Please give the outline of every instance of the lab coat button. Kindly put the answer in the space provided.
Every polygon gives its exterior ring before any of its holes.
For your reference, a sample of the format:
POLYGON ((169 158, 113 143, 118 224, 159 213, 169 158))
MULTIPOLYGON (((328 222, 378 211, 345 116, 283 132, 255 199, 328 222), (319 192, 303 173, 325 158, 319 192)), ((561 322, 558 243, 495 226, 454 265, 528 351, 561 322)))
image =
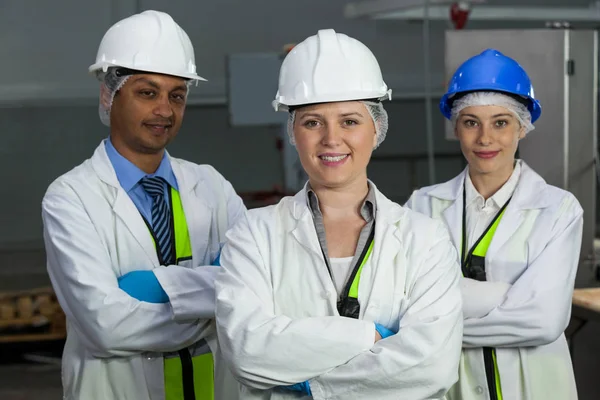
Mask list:
POLYGON ((483 394, 484 391, 482 387, 481 386, 477 386, 476 389, 476 393, 479 394, 483 394))
POLYGON ((329 299, 330 297, 330 292, 328 291, 323 291, 321 295, 323 299, 329 299))

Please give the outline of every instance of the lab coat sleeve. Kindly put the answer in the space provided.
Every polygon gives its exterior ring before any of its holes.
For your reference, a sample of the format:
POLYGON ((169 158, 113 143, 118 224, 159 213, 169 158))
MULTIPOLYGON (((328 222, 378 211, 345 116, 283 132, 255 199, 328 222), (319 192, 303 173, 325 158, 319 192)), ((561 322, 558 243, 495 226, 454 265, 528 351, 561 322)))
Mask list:
POLYGON ((492 282, 478 281, 473 279, 460 277, 460 286, 463 302, 463 318, 479 318, 483 317, 489 313, 503 302, 509 289, 513 286, 504 282, 492 282))
POLYGON ((48 272, 61 306, 68 319, 70 328, 78 331, 79 337, 94 357, 129 356, 147 351, 165 352, 177 350, 201 340, 210 326, 209 321, 196 321, 184 324, 173 322, 170 304, 154 304, 141 302, 131 297, 119 288, 116 274, 113 270, 110 256, 77 194, 65 184, 58 188, 51 188, 42 201, 42 213, 48 272))
POLYGON ((421 211, 415 210, 415 199, 418 195, 418 191, 413 191, 412 195, 410 197, 403 206, 404 207, 420 212, 421 211))
POLYGON ((213 319, 215 314, 215 290, 214 285, 219 267, 215 266, 201 266, 190 268, 174 265, 157 267, 153 270, 160 284, 169 298, 174 320, 183 322, 198 319, 213 319))
MULTIPOLYGON (((505 297, 507 292, 511 285, 503 282, 482 282, 467 278, 461 277, 459 283, 463 301, 463 318, 483 317, 501 304, 505 297)), ((431 217, 431 199, 427 196, 422 196, 419 191, 415 191, 408 200, 404 206, 405 207, 426 215, 431 217)))
MULTIPOLYGON (((163 289, 167 293, 172 308, 174 319, 178 321, 187 321, 195 319, 213 319, 215 314, 215 290, 214 286, 216 275, 221 267, 215 266, 201 266, 190 268, 172 265, 172 266, 155 268, 154 272, 163 289)), ((227 217, 229 228, 247 211, 241 199, 235 192, 231 184, 215 171, 214 178, 215 183, 213 190, 221 190, 227 202, 227 217)))
POLYGON ((260 232, 255 232, 247 214, 228 234, 228 239, 221 256, 222 269, 217 279, 217 310, 216 317, 218 338, 224 357, 236 379, 248 387, 265 390, 277 386, 294 384, 322 374, 373 347, 376 330, 373 322, 333 316, 293 319, 275 312, 271 279, 267 257, 263 257, 256 242, 268 245, 260 232))
POLYGON ((443 397, 446 392, 458 379, 458 366, 461 350, 462 326, 462 301, 458 283, 460 271, 457 261, 456 252, 443 225, 436 222, 435 232, 431 231, 426 240, 432 243, 429 249, 421 250, 426 254, 421 258, 413 283, 405 289, 409 304, 407 309, 400 319, 400 327, 398 333, 376 343, 372 350, 360 354, 347 363, 309 381, 314 400, 329 399, 333 400, 352 399, 404 399, 419 400, 443 397))
POLYGON ((583 225, 583 211, 573 196, 569 195, 563 203, 562 208, 563 212, 554 225, 551 238, 542 251, 529 265, 508 291, 503 302, 483 318, 469 318, 464 321, 464 330, 463 347, 514 347, 539 346, 554 342, 565 330, 569 322, 574 281, 578 265, 583 225))
POLYGON ((404 207, 425 215, 431 218, 432 210, 431 201, 431 197, 423 193, 422 189, 413 191, 410 197, 403 206, 404 207))

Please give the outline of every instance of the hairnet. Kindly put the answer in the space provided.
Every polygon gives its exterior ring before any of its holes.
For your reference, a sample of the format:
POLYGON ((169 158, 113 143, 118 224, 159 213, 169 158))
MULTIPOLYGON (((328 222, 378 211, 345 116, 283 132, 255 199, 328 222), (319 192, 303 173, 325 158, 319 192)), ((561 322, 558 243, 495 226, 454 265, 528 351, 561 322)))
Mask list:
MULTIPOLYGON (((386 136, 389 124, 388 119, 388 115, 382 103, 373 101, 359 101, 364 104, 374 123, 377 139, 376 148, 382 143, 386 136)), ((287 128, 290 144, 295 145, 294 129, 295 113, 295 109, 289 112, 287 128)))
POLYGON ((515 115, 519 122, 521 127, 525 129, 525 134, 535 129, 531 121, 531 114, 525 105, 521 103, 517 100, 503 93, 495 92, 478 91, 470 93, 456 100, 452 105, 451 118, 452 122, 455 126, 457 120, 460 112, 467 107, 476 106, 498 106, 503 107, 515 115))
POLYGON ((116 68, 109 68, 106 73, 98 77, 101 81, 99 108, 99 115, 101 122, 105 125, 110 127, 110 114, 115 94, 124 84, 131 75, 118 76, 116 73, 116 68))

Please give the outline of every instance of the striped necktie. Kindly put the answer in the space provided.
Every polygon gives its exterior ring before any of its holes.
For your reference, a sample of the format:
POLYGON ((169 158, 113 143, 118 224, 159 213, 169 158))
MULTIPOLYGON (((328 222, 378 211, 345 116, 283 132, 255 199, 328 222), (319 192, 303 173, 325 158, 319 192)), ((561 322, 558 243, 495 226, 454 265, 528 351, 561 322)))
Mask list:
POLYGON ((173 249, 171 223, 171 218, 170 213, 165 196, 165 187, 169 187, 168 183, 161 177, 143 177, 140 182, 145 191, 152 197, 153 201, 151 213, 152 220, 151 224, 155 239, 157 248, 160 252, 159 256, 162 265, 169 265, 174 264, 173 255, 173 249))

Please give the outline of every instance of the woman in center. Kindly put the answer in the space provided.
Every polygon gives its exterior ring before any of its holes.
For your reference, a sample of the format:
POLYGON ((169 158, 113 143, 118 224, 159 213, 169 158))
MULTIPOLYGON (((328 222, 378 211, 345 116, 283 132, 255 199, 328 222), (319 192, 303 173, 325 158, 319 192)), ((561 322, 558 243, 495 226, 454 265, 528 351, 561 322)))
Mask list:
POLYGON ((389 119, 381 101, 391 97, 374 54, 361 42, 331 30, 321 30, 298 45, 288 54, 281 67, 278 92, 273 106, 289 113, 288 131, 309 180, 303 190, 273 206, 251 210, 230 232, 221 257, 222 271, 217 280, 217 330, 225 359, 241 385, 241 399, 287 399, 309 397, 316 399, 441 399, 456 380, 462 333, 461 297, 458 282, 460 271, 457 254, 443 224, 404 208, 386 198, 367 177, 367 168, 372 152, 385 138, 389 119))

